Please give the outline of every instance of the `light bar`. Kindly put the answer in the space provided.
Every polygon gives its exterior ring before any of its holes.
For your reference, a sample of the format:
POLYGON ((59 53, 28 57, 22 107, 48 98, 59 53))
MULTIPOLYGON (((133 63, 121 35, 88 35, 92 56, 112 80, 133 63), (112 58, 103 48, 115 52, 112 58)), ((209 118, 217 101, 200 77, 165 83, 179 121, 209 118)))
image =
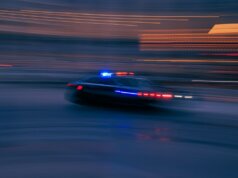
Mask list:
POLYGON ((104 78, 108 78, 112 77, 112 74, 114 73, 107 72, 103 72, 99 74, 101 75, 100 76, 104 78))
POLYGON ((134 76, 135 75, 134 72, 114 72, 116 73, 111 72, 103 71, 105 72, 101 72, 100 75, 102 78, 110 78, 114 75, 119 76, 134 76))
POLYGON ((115 74, 118 76, 133 76, 134 74, 134 72, 116 72, 115 74))

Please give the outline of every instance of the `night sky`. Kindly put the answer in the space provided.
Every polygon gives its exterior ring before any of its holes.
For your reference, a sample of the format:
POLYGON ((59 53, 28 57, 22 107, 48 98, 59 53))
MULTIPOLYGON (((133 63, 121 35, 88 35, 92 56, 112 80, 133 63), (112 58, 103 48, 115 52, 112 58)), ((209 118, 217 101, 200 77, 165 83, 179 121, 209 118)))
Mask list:
POLYGON ((154 13, 158 14, 163 13, 175 14, 180 13, 204 13, 224 15, 231 15, 237 14, 238 4, 238 0, 4 0, 0 2, 0 7, 3 9, 7 8, 16 9, 35 9, 68 10, 73 10, 96 11, 120 12, 143 13, 154 13))

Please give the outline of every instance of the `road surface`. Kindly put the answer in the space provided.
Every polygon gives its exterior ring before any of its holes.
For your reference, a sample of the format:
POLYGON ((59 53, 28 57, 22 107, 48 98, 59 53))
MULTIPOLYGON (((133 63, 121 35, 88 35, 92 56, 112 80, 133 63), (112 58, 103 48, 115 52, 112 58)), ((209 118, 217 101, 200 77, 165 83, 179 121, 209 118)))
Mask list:
POLYGON ((0 84, 1 89, 0 100, 0 169, 1 177, 6 178, 76 178, 80 177, 89 178, 194 178, 238 178, 237 168, 238 162, 238 132, 237 111, 230 112, 227 110, 223 112, 222 108, 227 108, 225 103, 220 104, 216 113, 215 104, 212 111, 203 106, 211 105, 205 102, 185 104, 180 107, 169 107, 157 109, 133 109, 108 108, 100 106, 79 106, 66 102, 63 97, 64 90, 63 86, 45 85, 18 84, 0 84))

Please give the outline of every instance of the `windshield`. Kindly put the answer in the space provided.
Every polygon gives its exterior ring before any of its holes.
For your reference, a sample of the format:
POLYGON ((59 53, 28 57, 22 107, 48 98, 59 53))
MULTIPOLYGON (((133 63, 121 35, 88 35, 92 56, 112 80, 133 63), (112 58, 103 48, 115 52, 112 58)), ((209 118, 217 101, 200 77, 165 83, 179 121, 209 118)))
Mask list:
POLYGON ((148 80, 135 78, 125 78, 123 77, 119 78, 119 76, 116 80, 117 83, 122 86, 135 87, 140 87, 147 88, 151 87, 150 82, 148 80))
POLYGON ((85 80, 84 81, 84 82, 91 83, 99 84, 110 85, 115 85, 116 84, 114 79, 112 78, 107 78, 95 77, 91 77, 93 78, 89 78, 85 80))

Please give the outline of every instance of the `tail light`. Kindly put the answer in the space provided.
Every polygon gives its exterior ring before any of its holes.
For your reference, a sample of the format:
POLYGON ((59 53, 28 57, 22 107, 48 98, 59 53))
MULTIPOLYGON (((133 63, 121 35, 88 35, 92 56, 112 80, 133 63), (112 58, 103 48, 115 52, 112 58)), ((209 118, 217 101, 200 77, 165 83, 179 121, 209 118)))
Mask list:
POLYGON ((172 99, 173 97, 173 95, 169 93, 163 93, 149 92, 138 92, 137 95, 141 97, 149 98, 162 99, 172 99))
POLYGON ((77 86, 77 90, 79 91, 83 90, 83 86, 82 85, 78 85, 80 86, 77 86))

